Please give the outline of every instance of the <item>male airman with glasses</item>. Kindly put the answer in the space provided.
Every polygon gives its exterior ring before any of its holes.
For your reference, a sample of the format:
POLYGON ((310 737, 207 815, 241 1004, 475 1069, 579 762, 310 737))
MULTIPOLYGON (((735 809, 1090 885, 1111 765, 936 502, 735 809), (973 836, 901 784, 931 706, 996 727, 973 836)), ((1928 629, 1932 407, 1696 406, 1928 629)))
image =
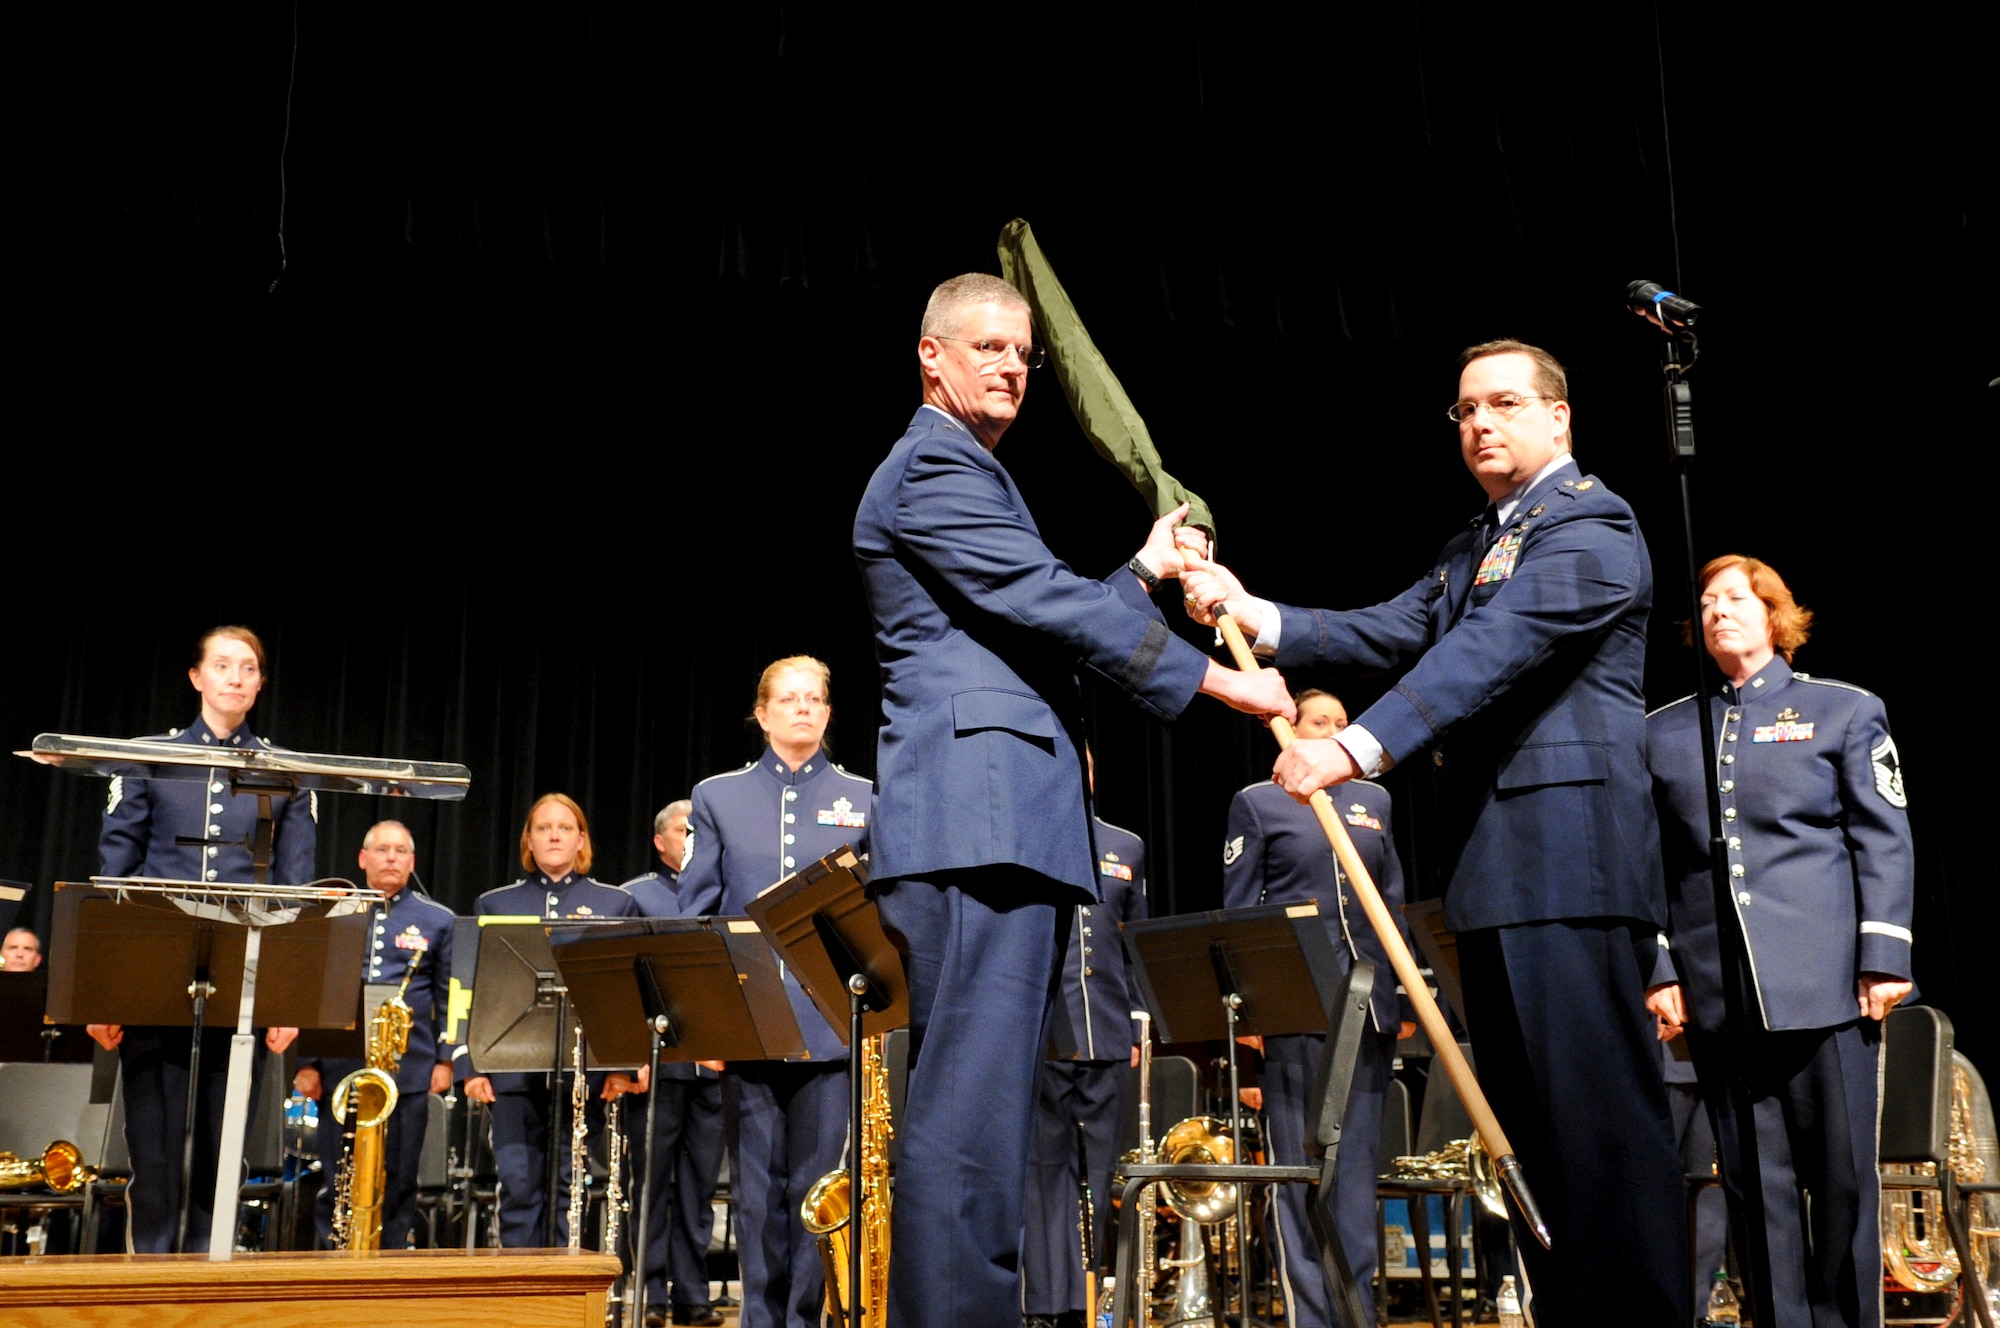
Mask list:
POLYGON ((1336 736, 1296 742, 1279 758, 1272 778, 1296 798, 1421 757, 1434 784, 1439 827, 1422 833, 1444 851, 1447 923, 1455 932, 1480 1080, 1521 1161, 1553 1238, 1548 1252, 1516 1221, 1540 1328, 1605 1323, 1681 1328, 1691 1320, 1681 1176, 1645 994, 1666 905, 1647 765, 1643 669, 1652 577, 1648 552, 1630 507, 1574 464, 1566 374, 1549 352, 1517 341, 1492 341, 1463 351, 1457 401, 1449 408, 1465 464, 1490 501, 1407 592, 1383 605, 1347 612, 1287 608, 1250 596, 1228 570, 1188 553, 1184 581, 1190 612, 1204 622, 1222 605, 1278 664, 1359 673, 1401 672, 1393 689, 1336 736))
POLYGON ((1296 713, 1280 677, 1224 668, 1170 631, 1148 594, 1160 579, 1181 573, 1172 531, 1186 507, 1160 518, 1136 557, 1101 581, 1076 575, 1049 550, 994 449, 1019 412, 1030 370, 1042 361, 1025 300, 996 276, 969 274, 943 283, 928 301, 916 347, 924 400, 867 485, 854 525, 854 546, 874 621, 882 693, 870 866, 883 919, 906 947, 912 1014, 906 1115, 894 1124, 900 1149, 887 1320, 901 1328, 1018 1328, 1020 1244, 1042 1033, 1061 948, 1076 905, 1096 903, 1098 871, 1084 770, 1078 665, 1085 664, 1158 718, 1172 720, 1202 691, 1252 714, 1296 713))

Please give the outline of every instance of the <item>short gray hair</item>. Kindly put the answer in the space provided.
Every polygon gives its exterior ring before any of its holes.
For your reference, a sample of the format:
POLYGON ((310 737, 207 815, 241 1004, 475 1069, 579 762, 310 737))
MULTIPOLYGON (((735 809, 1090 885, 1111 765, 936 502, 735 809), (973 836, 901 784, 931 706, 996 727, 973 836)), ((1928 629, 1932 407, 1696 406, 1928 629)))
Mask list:
POLYGON ((383 820, 370 827, 364 835, 362 848, 367 849, 373 847, 373 841, 378 830, 391 827, 402 830, 410 840, 413 851, 415 846, 414 835, 404 823, 394 820, 383 820))
POLYGON ((676 815, 691 816, 692 804, 689 799, 679 799, 669 803, 656 814, 654 825, 655 835, 663 837, 668 831, 672 818, 676 815))
POLYGON ((927 303, 920 329, 920 336, 943 337, 955 334, 963 324, 963 312, 969 306, 989 302, 1032 312, 1027 300, 1012 286, 1002 279, 985 273, 968 273, 946 280, 934 290, 927 303))

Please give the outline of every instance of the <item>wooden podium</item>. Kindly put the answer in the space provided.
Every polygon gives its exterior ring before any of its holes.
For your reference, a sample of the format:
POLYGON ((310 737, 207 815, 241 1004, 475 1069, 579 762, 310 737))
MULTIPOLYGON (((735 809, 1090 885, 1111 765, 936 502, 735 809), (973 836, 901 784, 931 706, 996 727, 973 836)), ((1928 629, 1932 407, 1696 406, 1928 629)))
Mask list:
POLYGON ((501 1323, 514 1328, 604 1328, 607 1291, 620 1270, 616 1255, 560 1249, 483 1249, 440 1251, 241 1253, 223 1263, 201 1255, 42 1256, 8 1260, 0 1280, 0 1321, 29 1327, 135 1323, 134 1310, 145 1310, 142 1322, 162 1328, 244 1325, 256 1328, 328 1328, 333 1325, 501 1323))

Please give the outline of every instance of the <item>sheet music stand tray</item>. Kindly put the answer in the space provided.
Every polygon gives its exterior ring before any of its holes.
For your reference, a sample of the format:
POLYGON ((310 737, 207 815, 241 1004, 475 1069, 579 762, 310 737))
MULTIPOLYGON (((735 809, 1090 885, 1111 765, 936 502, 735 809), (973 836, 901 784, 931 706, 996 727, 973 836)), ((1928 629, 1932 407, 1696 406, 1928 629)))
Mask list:
MULTIPOLYGON (((1165 1162, 1124 1165, 1128 1183, 1142 1187, 1180 1179, 1236 1182, 1240 1250, 1246 1246, 1248 1227, 1242 1186, 1255 1183, 1302 1183, 1318 1185, 1309 1211, 1321 1266, 1343 1323, 1363 1323, 1359 1301, 1334 1215, 1338 1152, 1373 983, 1373 964, 1356 961, 1344 982, 1318 906, 1309 901, 1126 923, 1122 933, 1143 1006, 1153 1013, 1162 1043, 1223 1039, 1228 1049, 1230 1117, 1234 1139, 1243 1138, 1235 1047, 1237 1036, 1325 1033, 1327 1040, 1316 1071, 1306 1148, 1320 1164, 1296 1166, 1165 1162)), ((1137 1191, 1129 1189, 1120 1217, 1113 1324, 1141 1325, 1148 1289, 1135 1294, 1138 1253, 1137 1191)))
MULTIPOLYGON (((563 939, 552 945, 552 955, 594 1058, 607 1065, 647 1064, 649 1085, 659 1084, 659 1064, 705 1060, 747 1061, 798 1058, 807 1050, 773 952, 756 926, 741 919, 623 919, 582 939, 563 939)), ((638 1305, 635 1323, 644 1323, 653 1168, 649 1162, 640 1189, 632 1283, 638 1305)), ((653 1145, 659 1093, 648 1090, 645 1133, 649 1150, 653 1145)))
POLYGON ((908 1025, 910 1015, 908 987, 902 959, 882 927, 878 908, 867 892, 867 873, 850 846, 843 846, 761 893, 745 910, 794 972, 820 1012, 848 1048, 850 1169, 850 1224, 847 1322, 850 1328, 861 1328, 862 1203, 857 1176, 864 1107, 864 1040, 908 1025))

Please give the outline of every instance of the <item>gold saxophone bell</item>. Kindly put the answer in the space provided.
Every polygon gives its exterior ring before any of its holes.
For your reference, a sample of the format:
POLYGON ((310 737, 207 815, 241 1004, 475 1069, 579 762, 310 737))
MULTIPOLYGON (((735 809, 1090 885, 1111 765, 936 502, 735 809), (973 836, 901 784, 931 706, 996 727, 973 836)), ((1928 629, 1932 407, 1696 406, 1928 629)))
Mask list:
POLYGON ((0 1151, 0 1191, 15 1192, 45 1188, 57 1194, 69 1194, 97 1177, 95 1169, 82 1164, 80 1150, 69 1141, 57 1140, 49 1144, 40 1158, 21 1158, 12 1152, 0 1151))
POLYGON ((887 1301, 891 1208, 887 1148, 894 1131, 890 1111, 884 1037, 876 1034, 862 1042, 863 1106, 861 1136, 852 1150, 859 1163, 859 1198, 849 1169, 840 1167, 817 1179, 802 1203, 800 1217, 806 1231, 816 1237, 826 1276, 826 1310, 835 1321, 845 1321, 855 1298, 849 1285, 853 1241, 860 1240, 861 1282, 858 1319, 872 1328, 884 1328, 887 1301), (854 1214, 859 1207, 858 1232, 854 1214))
MULTIPOLYGON (((1204 1115, 1186 1118, 1167 1131, 1158 1150, 1161 1160, 1170 1164, 1235 1164, 1236 1148, 1226 1122, 1204 1115)), ((1239 1190, 1234 1182, 1171 1180, 1164 1184, 1173 1213, 1205 1225, 1221 1222, 1234 1215, 1239 1190)))

